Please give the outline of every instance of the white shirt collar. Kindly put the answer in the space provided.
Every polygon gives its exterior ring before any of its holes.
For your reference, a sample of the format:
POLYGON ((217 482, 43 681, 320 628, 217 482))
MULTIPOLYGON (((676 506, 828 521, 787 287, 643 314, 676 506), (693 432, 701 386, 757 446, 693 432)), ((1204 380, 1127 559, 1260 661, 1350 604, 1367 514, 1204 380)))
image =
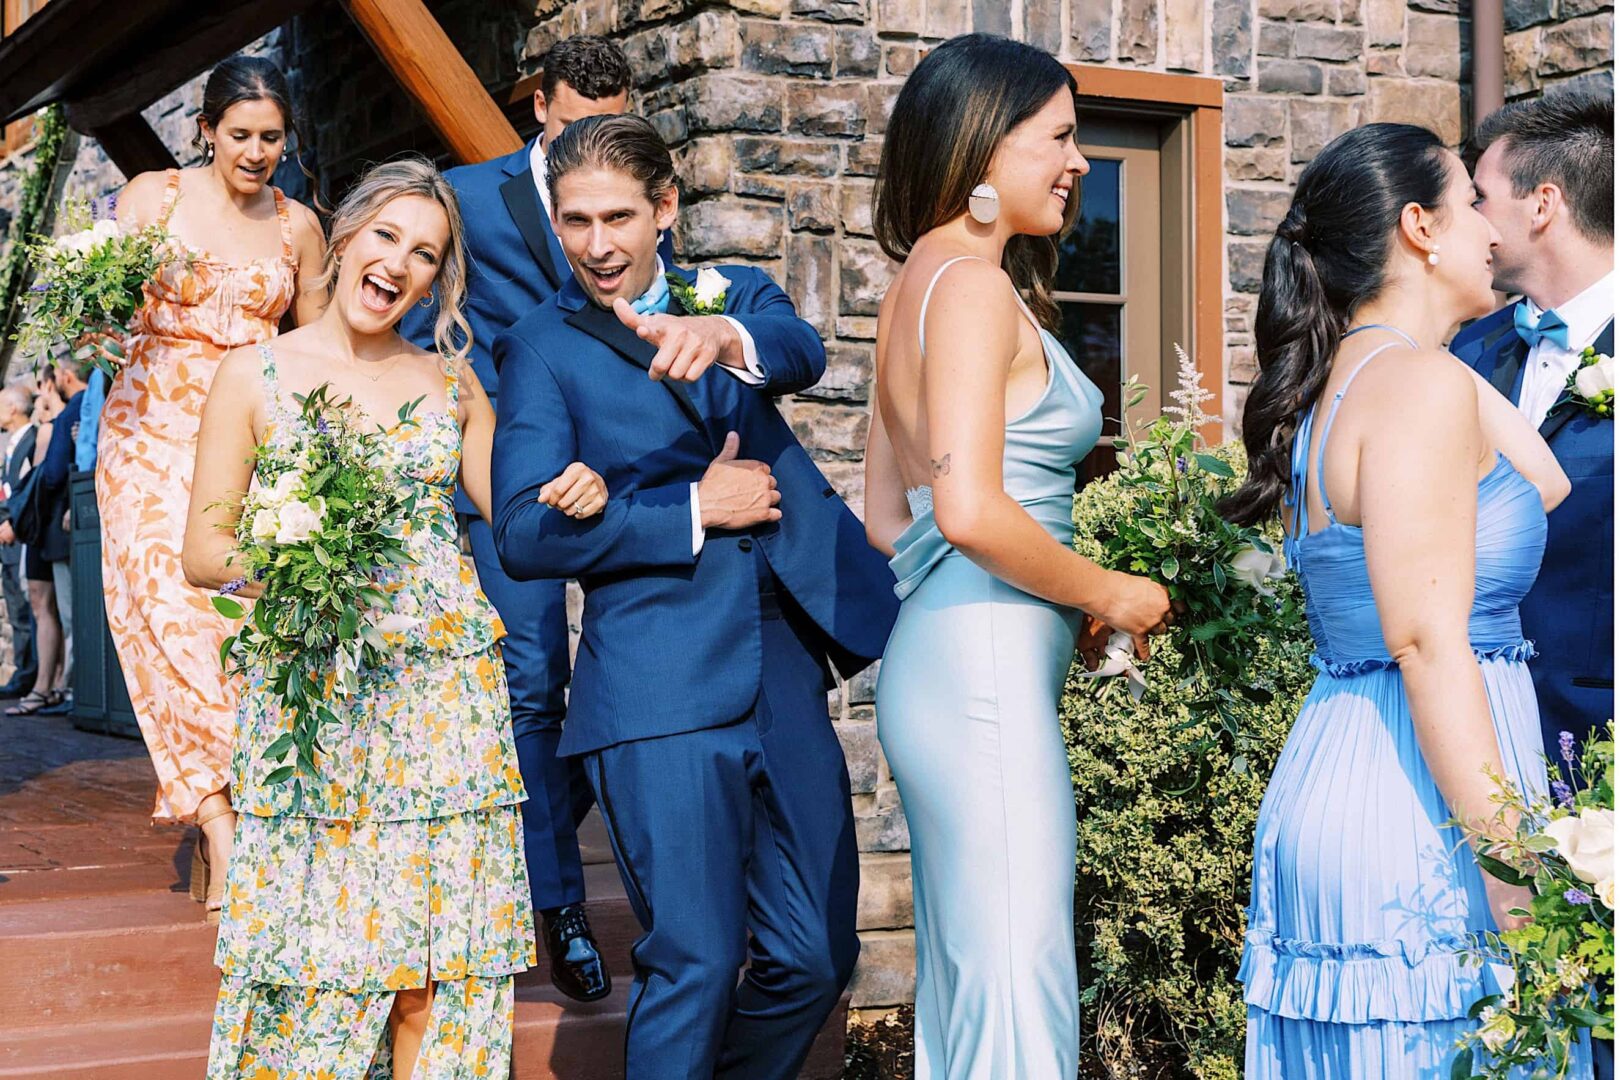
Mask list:
POLYGON ((551 214, 551 200, 548 179, 548 167, 543 142, 543 133, 531 144, 529 157, 531 169, 537 190, 549 218, 551 214))
MULTIPOLYGON (((1610 272, 1568 301, 1556 307, 1557 314, 1563 318, 1569 329, 1568 339, 1572 350, 1577 352, 1594 341, 1605 325, 1613 319, 1615 311, 1614 290, 1614 272, 1610 272)), ((1527 296, 1526 302, 1532 318, 1539 318, 1544 310, 1527 296)))

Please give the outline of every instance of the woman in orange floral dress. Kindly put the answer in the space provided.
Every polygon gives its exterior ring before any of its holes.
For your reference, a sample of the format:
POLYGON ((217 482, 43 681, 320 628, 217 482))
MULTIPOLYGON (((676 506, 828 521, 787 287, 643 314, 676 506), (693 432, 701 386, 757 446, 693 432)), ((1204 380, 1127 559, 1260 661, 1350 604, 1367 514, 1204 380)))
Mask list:
POLYGON ((229 767, 235 715, 235 688, 221 674, 220 647, 230 628, 204 591, 186 585, 180 561, 201 413, 217 367, 227 350, 268 340, 290 307, 300 324, 318 316, 324 294, 301 291, 299 282, 319 275, 325 239, 315 215, 268 184, 293 126, 285 79, 272 63, 256 57, 233 57, 213 69, 205 89, 198 139, 206 161, 201 167, 137 175, 118 197, 120 226, 133 231, 156 222, 169 230, 186 252, 149 282, 125 344, 126 358, 106 397, 99 435, 97 485, 103 548, 103 578, 108 620, 130 696, 159 781, 154 820, 196 822, 203 831, 193 863, 192 893, 216 918, 236 821, 229 799, 229 767))

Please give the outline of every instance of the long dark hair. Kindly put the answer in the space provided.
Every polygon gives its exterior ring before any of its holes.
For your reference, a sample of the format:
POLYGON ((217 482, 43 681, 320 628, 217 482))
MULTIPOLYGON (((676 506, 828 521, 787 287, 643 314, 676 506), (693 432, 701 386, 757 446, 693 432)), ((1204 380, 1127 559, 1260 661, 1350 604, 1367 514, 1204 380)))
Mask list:
POLYGON ((247 55, 232 55, 214 67, 206 82, 193 145, 199 154, 207 154, 207 140, 203 133, 203 122, 216 129, 229 107, 244 101, 269 100, 281 111, 289 145, 296 136, 296 122, 285 77, 278 67, 263 57, 247 55))
MULTIPOLYGON (((886 130, 874 198, 873 230, 884 251, 896 261, 905 259, 921 235, 965 213, 972 189, 985 180, 997 148, 1011 130, 1035 114, 1060 92, 1076 93, 1075 80, 1054 57, 1027 44, 988 34, 967 34, 949 40, 925 56, 901 88, 886 130)), ((1059 313, 1051 295, 1051 282, 1057 266, 1058 237, 1019 235, 1008 241, 1002 267, 1042 322, 1055 327, 1059 313)), ((1076 190, 1065 212, 1065 233, 1078 215, 1080 203, 1076 190)))
POLYGON ((1224 517, 1242 524, 1258 524, 1276 511, 1288 487, 1293 439, 1302 411, 1316 401, 1326 383, 1338 342, 1356 309, 1379 294, 1385 286, 1393 236, 1404 206, 1414 203, 1433 213, 1442 205, 1449 178, 1446 146, 1433 132, 1415 125, 1378 123, 1351 130, 1330 142, 1300 175, 1290 208, 1268 245, 1254 330, 1260 371, 1243 408, 1242 435, 1248 458, 1248 478, 1219 505, 1224 517))

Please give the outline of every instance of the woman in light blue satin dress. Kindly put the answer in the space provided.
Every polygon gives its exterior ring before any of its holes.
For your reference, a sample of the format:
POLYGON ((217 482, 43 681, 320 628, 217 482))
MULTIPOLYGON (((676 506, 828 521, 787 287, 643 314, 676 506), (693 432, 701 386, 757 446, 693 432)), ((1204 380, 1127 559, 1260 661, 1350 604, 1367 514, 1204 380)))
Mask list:
MULTIPOLYGON (((1500 973, 1457 959, 1472 936, 1510 922, 1528 893, 1482 874, 1453 817, 1483 825, 1494 817, 1488 769, 1533 794, 1546 791, 1540 724, 1517 607, 1540 569, 1548 511, 1570 487, 1546 443, 1506 399, 1440 346, 1459 322, 1491 311, 1493 228, 1472 206, 1473 189, 1462 163, 1429 130, 1377 123, 1340 136, 1307 167, 1268 253, 1255 328, 1262 373, 1246 403, 1243 432, 1250 459, 1249 479, 1222 510, 1237 521, 1259 522, 1282 508, 1289 531, 1286 553, 1304 588, 1320 674, 1279 757, 1257 820, 1248 931, 1240 971, 1248 1007, 1246 1075, 1250 1080, 1442 1080, 1449 1075, 1474 1002, 1503 988, 1500 973)), ((1591 1077, 1590 1046, 1582 1041, 1563 1077, 1591 1077)))
POLYGON ((1102 396, 1042 324, 1055 322, 1050 290, 1056 240, 1079 213, 1078 183, 1088 167, 1075 144, 1074 82, 1055 60, 1030 46, 979 34, 947 41, 920 64, 900 94, 887 130, 873 221, 887 253, 906 262, 880 310, 876 400, 867 451, 866 523, 870 542, 891 556, 903 604, 878 676, 877 728, 910 824, 917 947, 915 1062, 917 1080, 1073 1080, 1079 1063, 1079 1009, 1073 927, 1075 804, 1056 705, 1087 614, 1089 641, 1113 627, 1138 637, 1163 629, 1170 602, 1157 583, 1100 568, 1072 550, 1075 467, 1100 436, 1102 396))

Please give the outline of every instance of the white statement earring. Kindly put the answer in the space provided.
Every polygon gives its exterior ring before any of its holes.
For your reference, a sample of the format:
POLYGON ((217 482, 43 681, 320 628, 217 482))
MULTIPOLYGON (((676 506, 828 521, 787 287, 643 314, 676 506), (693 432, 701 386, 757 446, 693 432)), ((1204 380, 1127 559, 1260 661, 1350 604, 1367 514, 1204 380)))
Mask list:
POLYGON ((999 213, 999 194, 993 186, 987 182, 978 184, 970 193, 969 202, 969 214, 978 223, 989 225, 995 221, 999 213))
POLYGON ((1427 256, 1427 263, 1430 267, 1434 267, 1438 266, 1440 259, 1439 252, 1435 249, 1429 249, 1427 256))

